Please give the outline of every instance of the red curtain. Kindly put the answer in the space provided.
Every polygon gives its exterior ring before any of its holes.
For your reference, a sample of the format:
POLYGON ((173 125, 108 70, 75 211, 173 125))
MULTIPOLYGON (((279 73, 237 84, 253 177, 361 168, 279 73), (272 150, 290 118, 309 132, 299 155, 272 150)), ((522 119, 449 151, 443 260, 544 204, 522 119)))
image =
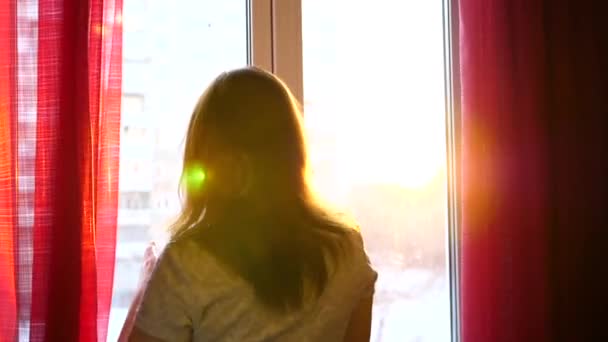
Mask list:
POLYGON ((0 341, 13 341, 17 322, 17 308, 14 248, 13 241, 16 217, 15 212, 15 194, 16 184, 14 155, 16 151, 14 142, 16 121, 14 114, 16 110, 15 101, 15 75, 16 71, 15 62, 15 3, 11 1, 0 2, 0 341))
POLYGON ((461 285, 463 341, 593 341, 608 340, 608 331, 603 322, 608 317, 606 248, 608 177, 608 74, 604 15, 606 11, 600 2, 553 0, 459 0, 460 73, 462 97, 461 130, 462 210, 461 285))
POLYGON ((0 341, 14 341, 18 338, 33 341, 105 341, 111 301, 116 233, 121 83, 122 0, 53 0, 23 1, 9 0, 0 3, 0 341))

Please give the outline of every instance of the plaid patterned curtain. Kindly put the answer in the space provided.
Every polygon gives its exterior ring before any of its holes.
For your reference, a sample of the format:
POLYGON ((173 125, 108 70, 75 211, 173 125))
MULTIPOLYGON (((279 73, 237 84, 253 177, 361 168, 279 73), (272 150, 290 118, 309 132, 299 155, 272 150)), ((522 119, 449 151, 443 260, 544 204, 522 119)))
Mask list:
POLYGON ((112 292, 117 210, 121 80, 122 0, 8 0, 0 2, 0 341, 105 341, 112 292))

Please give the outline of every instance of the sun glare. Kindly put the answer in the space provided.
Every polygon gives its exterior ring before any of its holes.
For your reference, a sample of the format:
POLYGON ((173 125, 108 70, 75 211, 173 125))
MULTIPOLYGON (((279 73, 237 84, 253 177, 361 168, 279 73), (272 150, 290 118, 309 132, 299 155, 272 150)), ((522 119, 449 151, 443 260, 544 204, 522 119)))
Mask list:
MULTIPOLYGON (((332 72, 338 82, 332 86, 329 81, 325 92, 337 95, 332 101, 338 120, 334 120, 337 143, 336 165, 339 170, 339 182, 350 184, 390 184, 412 189, 423 189, 432 183, 446 167, 445 152, 445 130, 443 80, 442 59, 442 47, 438 43, 434 54, 423 54, 412 52, 412 45, 395 43, 404 40, 427 47, 429 37, 436 37, 440 41, 442 36, 441 25, 423 35, 404 27, 402 14, 411 12, 409 5, 400 1, 383 1, 381 6, 369 6, 362 2, 348 6, 348 15, 340 16, 336 28, 336 60, 340 61, 332 72), (357 18, 367 17, 365 25, 361 25, 357 18)), ((407 28, 431 26, 424 23, 425 18, 410 14, 407 28)))
POLYGON ((353 124, 349 130, 345 131, 338 144, 338 163, 339 172, 343 177, 343 181, 352 184, 391 184, 412 189, 420 189, 430 184, 442 170, 445 166, 444 139, 441 135, 442 124, 437 126, 430 115, 414 115, 408 116, 404 114, 385 119, 384 124, 373 127, 368 123, 353 124))

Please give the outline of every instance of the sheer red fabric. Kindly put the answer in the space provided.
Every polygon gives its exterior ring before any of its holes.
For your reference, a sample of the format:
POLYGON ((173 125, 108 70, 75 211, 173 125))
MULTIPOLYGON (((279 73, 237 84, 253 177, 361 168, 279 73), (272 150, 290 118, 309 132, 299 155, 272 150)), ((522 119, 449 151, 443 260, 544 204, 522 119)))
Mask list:
POLYGON ((461 144, 462 189, 461 304, 462 339, 467 342, 504 341, 608 341, 608 330, 603 325, 607 316, 605 248, 608 213, 604 208, 607 196, 608 102, 606 41, 603 26, 605 10, 599 2, 524 0, 460 0, 460 67, 462 98, 461 144))
POLYGON ((16 130, 15 81, 15 61, 16 53, 15 46, 16 10, 14 1, 0 2, 0 341, 14 341, 16 336, 17 320, 17 296, 15 272, 15 258, 13 241, 15 233, 15 191, 16 187, 15 166, 15 134, 16 130))
POLYGON ((116 233, 121 83, 122 0, 34 0, 28 1, 3 1, 0 8, 0 216, 0 341, 14 341, 17 337, 34 341, 105 341, 111 301, 116 233))
POLYGON ((463 170, 462 191, 462 332, 464 341, 545 341, 547 318, 547 228, 546 207, 547 186, 544 180, 547 172, 546 134, 541 115, 543 96, 542 89, 543 33, 540 18, 542 7, 539 1, 488 0, 484 2, 461 0, 460 37, 462 92, 462 166, 463 170))

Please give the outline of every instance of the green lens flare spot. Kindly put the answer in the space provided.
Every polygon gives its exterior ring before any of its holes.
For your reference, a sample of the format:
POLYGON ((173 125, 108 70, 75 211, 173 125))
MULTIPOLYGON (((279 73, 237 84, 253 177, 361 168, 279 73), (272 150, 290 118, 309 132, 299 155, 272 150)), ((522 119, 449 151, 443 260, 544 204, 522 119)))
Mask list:
POLYGON ((196 169, 198 170, 194 170, 192 174, 192 181, 194 182, 203 183, 206 177, 205 172, 201 169, 196 169))
POLYGON ((188 188, 193 189, 200 189, 203 185, 205 181, 206 177, 206 173, 202 167, 197 166, 186 169, 185 180, 188 188))

